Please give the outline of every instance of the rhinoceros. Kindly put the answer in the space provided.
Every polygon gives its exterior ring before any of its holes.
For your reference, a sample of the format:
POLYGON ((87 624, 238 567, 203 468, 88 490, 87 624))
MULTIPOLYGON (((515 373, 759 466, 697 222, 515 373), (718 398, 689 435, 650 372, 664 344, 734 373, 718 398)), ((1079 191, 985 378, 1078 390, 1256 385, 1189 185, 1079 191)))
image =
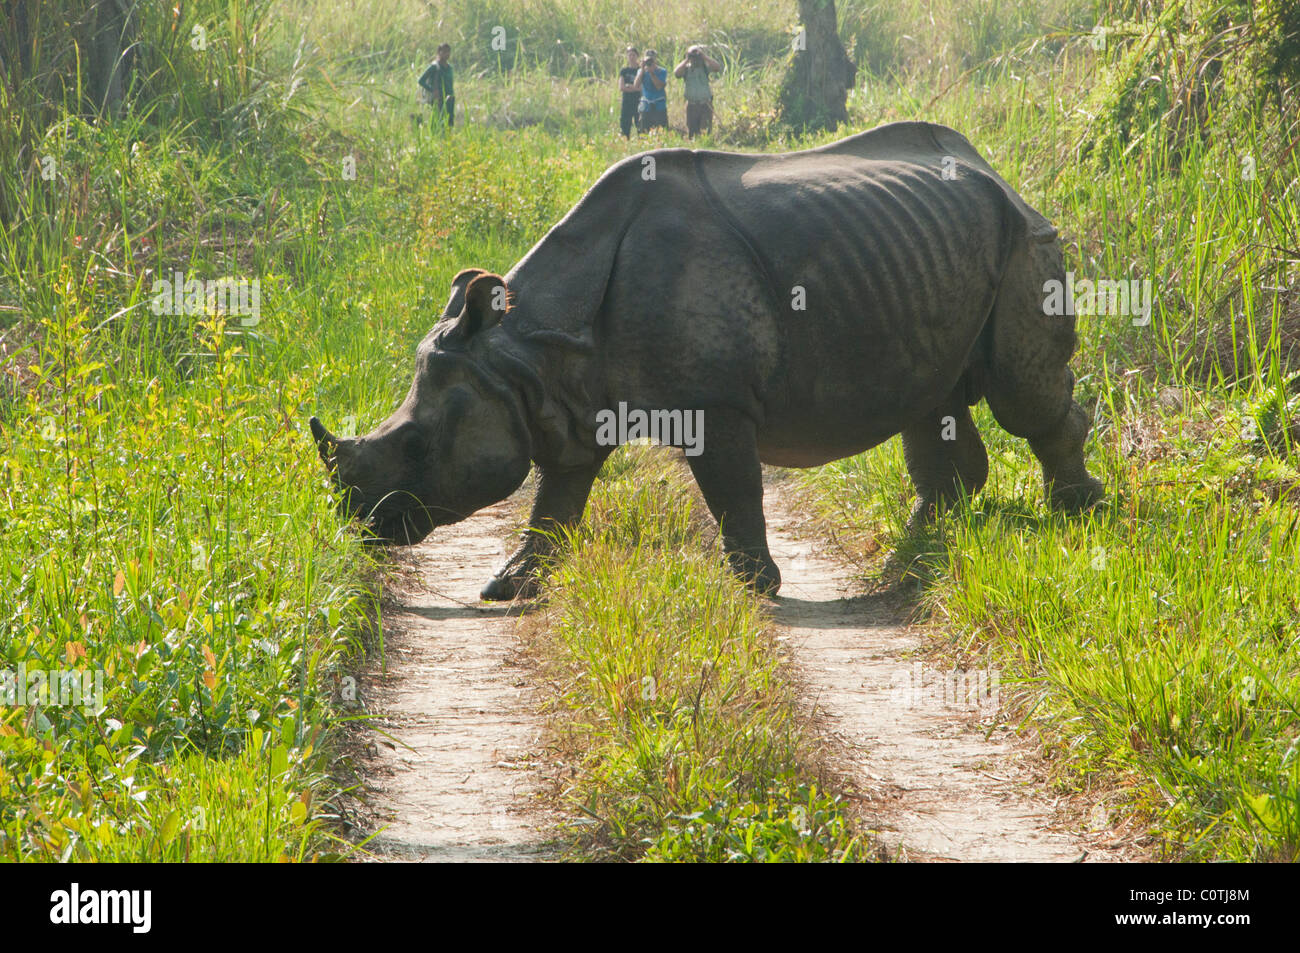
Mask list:
POLYGON ((805 151, 765 156, 672 148, 634 155, 614 165, 504 277, 472 268, 455 275, 444 312, 417 349, 414 379, 402 405, 370 434, 337 439, 313 416, 309 426, 350 514, 365 519, 377 540, 408 545, 513 493, 536 466, 537 488, 529 526, 517 551, 481 591, 485 600, 530 595, 558 530, 579 522, 596 475, 612 450, 608 414, 700 414, 703 438, 686 460, 720 529, 732 568, 761 591, 775 593, 781 580, 766 541, 761 464, 808 468, 861 452, 900 433, 917 498, 910 525, 920 526, 945 505, 976 492, 987 479, 987 456, 968 408, 984 398, 1001 427, 1026 440, 1041 465, 1049 505, 1070 511, 1092 506, 1104 493, 1083 462, 1090 418, 1073 399, 1074 316, 1046 314, 1045 287, 1066 278, 1055 228, 1019 196, 958 132, 940 125, 902 121, 805 151))

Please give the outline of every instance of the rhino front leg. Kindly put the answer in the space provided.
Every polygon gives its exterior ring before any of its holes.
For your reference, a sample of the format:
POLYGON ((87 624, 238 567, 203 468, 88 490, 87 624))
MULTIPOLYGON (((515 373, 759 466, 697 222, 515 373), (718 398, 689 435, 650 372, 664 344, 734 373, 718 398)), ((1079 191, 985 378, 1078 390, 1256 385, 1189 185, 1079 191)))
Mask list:
POLYGON ((560 533, 577 524, 580 520, 602 459, 592 467, 568 470, 538 470, 538 487, 528 527, 524 533, 521 545, 505 564, 483 588, 480 595, 483 600, 500 601, 531 597, 536 594, 540 580, 539 573, 544 559, 552 553, 560 533))
POLYGON ((732 568, 741 578, 761 592, 775 595, 781 584, 780 573, 768 550, 762 499, 764 495, 754 422, 728 409, 704 412, 702 452, 686 458, 712 514, 720 526, 725 550, 732 568))
POLYGON ((990 387, 987 399, 995 418, 1008 432, 1026 439, 1041 465, 1044 485, 1049 505, 1056 509, 1078 511, 1089 508, 1105 497, 1103 485, 1087 471, 1083 450, 1090 427, 1089 415, 1071 396, 1074 378, 1068 368, 1058 369, 1056 387, 1013 391, 999 383, 990 387), (1060 408, 1055 415, 1048 415, 1045 410, 1054 406, 1060 408))

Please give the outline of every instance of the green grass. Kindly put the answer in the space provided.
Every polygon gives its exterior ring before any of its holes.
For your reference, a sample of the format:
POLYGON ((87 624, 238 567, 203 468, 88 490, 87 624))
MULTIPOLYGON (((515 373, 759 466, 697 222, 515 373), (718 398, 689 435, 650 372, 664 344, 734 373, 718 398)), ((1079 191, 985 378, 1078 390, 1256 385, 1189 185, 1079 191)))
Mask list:
MULTIPOLYGON (((0 576, 6 581, 0 599, 0 669, 83 669, 101 674, 105 690, 90 709, 22 704, 0 708, 0 850, 6 858, 174 859, 207 853, 186 834, 190 806, 233 821, 233 806, 209 779, 245 794, 260 790, 271 813, 239 841, 233 830, 222 831, 237 856, 270 858, 298 852, 286 804, 318 786, 327 767, 316 742, 333 715, 325 686, 358 645, 359 626, 373 598, 355 538, 339 532, 329 497, 292 422, 313 390, 303 370, 268 377, 256 343, 216 322, 194 327, 187 373, 143 378, 110 363, 76 281, 64 281, 57 320, 46 320, 22 403, 6 422, 0 477, 0 576), (277 769, 259 774, 246 761, 249 737, 270 731, 285 739, 269 756, 277 769), (285 494, 290 481, 299 481, 302 492, 285 494)), ((310 816, 308 831, 325 815, 310 816)))
POLYGON ((1025 446, 1000 432, 985 413, 979 421, 994 460, 994 479, 969 505, 944 519, 934 534, 902 537, 908 483, 896 445, 826 467, 809 478, 830 518, 897 549, 925 585, 923 603, 932 618, 936 651, 984 652, 1016 695, 1018 712, 1039 729, 1063 789, 1104 788, 1113 821, 1129 815, 1161 836, 1162 852, 1177 859, 1294 860, 1300 840, 1300 743, 1297 599, 1290 568, 1300 556, 1295 471, 1246 457, 1222 407, 1177 418, 1135 421, 1152 438, 1163 429, 1161 459, 1137 462, 1124 452, 1121 432, 1111 431, 1091 460, 1114 494, 1110 503, 1086 518, 1070 518, 1044 513, 1036 470, 1025 446))

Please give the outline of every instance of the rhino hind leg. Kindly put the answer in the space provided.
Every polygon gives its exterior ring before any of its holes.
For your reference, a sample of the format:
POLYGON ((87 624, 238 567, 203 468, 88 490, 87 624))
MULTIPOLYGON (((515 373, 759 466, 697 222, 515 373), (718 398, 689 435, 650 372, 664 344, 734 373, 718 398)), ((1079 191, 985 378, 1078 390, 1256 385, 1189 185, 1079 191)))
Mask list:
POLYGON ((728 560, 735 573, 760 592, 774 596, 781 584, 780 572, 769 552, 762 504, 763 484, 754 423, 733 411, 718 409, 705 412, 705 436, 702 453, 686 458, 708 506, 720 528, 728 560))
POLYGON ((1091 507, 1104 498, 1104 489, 1100 481, 1089 473, 1084 462, 1083 447, 1090 429, 1090 420, 1085 410, 1076 402, 1071 399, 1064 417, 1055 430, 1046 435, 1029 439, 1030 446, 1042 467, 1044 484, 1050 506, 1070 512, 1078 512, 1091 507))
POLYGON ((1068 365, 1076 344, 1073 315, 1049 315, 1044 312, 1044 283, 1049 279, 1066 281, 1059 248, 1053 243, 1024 246, 1011 259, 991 317, 992 329, 985 380, 985 398, 997 422, 1011 434, 1026 439, 1041 465, 1049 506, 1076 512, 1098 503, 1105 495, 1103 485, 1087 471, 1083 449, 1091 426, 1088 414, 1072 397, 1075 379, 1068 365))
POLYGON ((988 476, 988 459, 982 440, 959 388, 946 403, 902 431, 905 461, 918 496, 907 525, 908 532, 914 532, 933 520, 939 511, 965 497, 971 497, 982 488, 988 476))

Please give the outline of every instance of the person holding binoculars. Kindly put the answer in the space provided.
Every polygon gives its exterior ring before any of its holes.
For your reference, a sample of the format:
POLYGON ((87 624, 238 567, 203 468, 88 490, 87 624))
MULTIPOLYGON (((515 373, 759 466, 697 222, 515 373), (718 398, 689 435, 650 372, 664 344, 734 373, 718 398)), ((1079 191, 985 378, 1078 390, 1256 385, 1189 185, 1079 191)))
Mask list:
POLYGON ((710 73, 720 72, 723 68, 721 63, 710 57, 701 45, 693 45, 688 50, 684 59, 675 67, 674 76, 685 79, 686 112, 688 136, 693 139, 702 131, 710 131, 713 117, 712 102, 713 98, 709 78, 710 73))

